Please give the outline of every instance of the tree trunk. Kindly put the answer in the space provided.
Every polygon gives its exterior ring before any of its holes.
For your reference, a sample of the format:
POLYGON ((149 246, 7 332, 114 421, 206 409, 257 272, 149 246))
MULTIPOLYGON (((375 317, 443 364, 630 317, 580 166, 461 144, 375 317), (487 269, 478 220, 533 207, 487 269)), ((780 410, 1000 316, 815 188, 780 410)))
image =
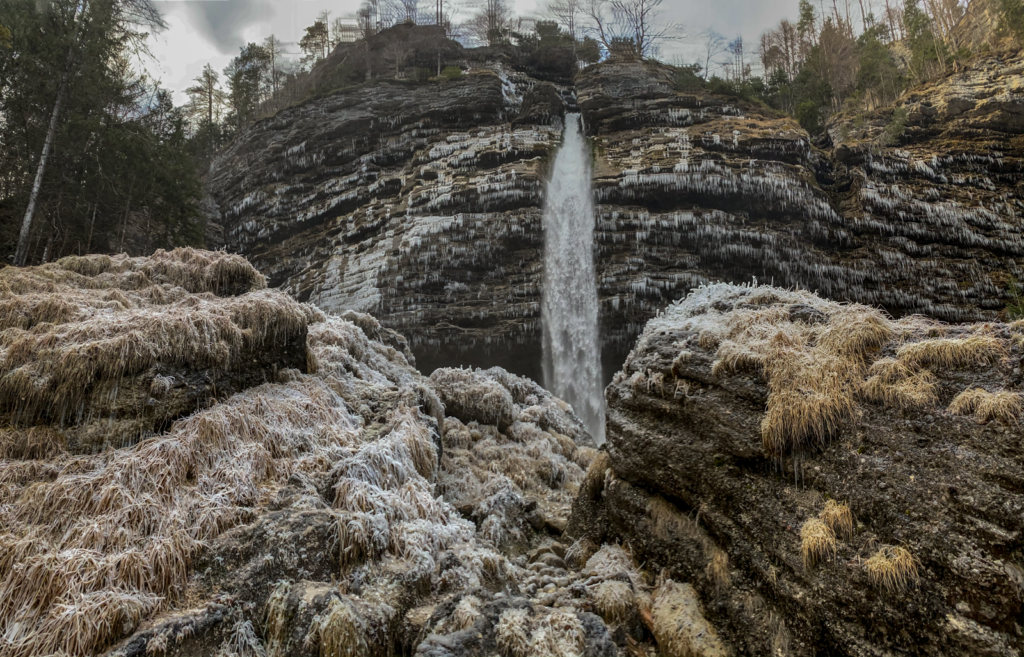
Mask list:
POLYGON ((90 253, 91 243, 95 222, 96 214, 98 206, 98 203, 95 203, 93 209, 92 216, 89 230, 86 247, 86 254, 90 253))
POLYGON ((15 266, 24 266, 27 256, 29 236, 32 222, 47 163, 54 141, 60 110, 65 96, 68 79, 70 75, 70 66, 63 75, 51 116, 43 148, 20 233, 14 262, 15 266))

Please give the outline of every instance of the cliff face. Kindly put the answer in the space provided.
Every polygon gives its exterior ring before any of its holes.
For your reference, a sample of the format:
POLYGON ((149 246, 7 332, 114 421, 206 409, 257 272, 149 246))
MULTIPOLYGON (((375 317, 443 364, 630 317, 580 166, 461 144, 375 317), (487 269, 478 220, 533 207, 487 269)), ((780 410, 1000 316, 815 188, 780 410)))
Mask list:
POLYGON ((1020 655, 1024 647, 1019 625, 1024 578, 1022 554, 1021 418, 1024 414, 1024 383, 1021 366, 1024 324, 941 325, 918 317, 893 322, 870 308, 838 305, 804 292, 720 284, 701 289, 651 322, 608 390, 607 454, 591 466, 566 532, 582 545, 622 540, 654 571, 665 568, 670 576, 694 585, 707 615, 738 653, 798 655, 1020 655))
POLYGON ((1006 284, 1024 250, 1018 193, 1023 104, 1016 90, 1023 59, 988 59, 905 97, 908 116, 892 147, 881 145, 892 111, 836 122, 825 150, 815 147, 795 122, 754 106, 711 95, 675 93, 668 70, 649 64, 608 63, 581 71, 572 89, 537 82, 519 73, 481 70, 445 84, 377 82, 309 101, 246 129, 211 167, 210 187, 224 217, 227 247, 250 256, 274 284, 326 308, 370 311, 408 337, 424 371, 452 363, 496 364, 539 379, 543 191, 549 159, 560 138, 560 115, 576 101, 594 142, 598 259, 605 369, 613 373, 645 321, 659 308, 704 281, 757 279, 812 289, 830 297, 883 306, 895 315, 924 312, 949 321, 992 318, 1005 306, 1006 284))

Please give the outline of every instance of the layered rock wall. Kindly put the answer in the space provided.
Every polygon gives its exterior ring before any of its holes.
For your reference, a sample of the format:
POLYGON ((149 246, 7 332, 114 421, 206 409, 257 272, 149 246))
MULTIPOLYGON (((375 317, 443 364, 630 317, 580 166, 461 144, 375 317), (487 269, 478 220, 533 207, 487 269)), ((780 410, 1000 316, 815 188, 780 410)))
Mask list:
POLYGON ((823 149, 814 146, 796 123, 760 106, 706 94, 676 92, 670 70, 652 63, 607 63, 580 71, 572 88, 557 87, 495 65, 443 84, 378 81, 308 101, 245 129, 214 163, 208 182, 225 220, 227 247, 245 253, 267 273, 271 283, 330 309, 348 308, 376 313, 383 323, 406 334, 425 371, 450 363, 494 364, 540 378, 541 213, 548 163, 560 137, 560 117, 575 96, 594 144, 598 269, 605 368, 610 378, 644 324, 660 307, 704 282, 758 280, 811 289, 833 298, 883 306, 893 314, 923 313, 956 321, 992 318, 1006 305, 1008 278, 1019 273, 1024 248, 1019 191, 1021 168, 1019 71, 1024 59, 979 59, 972 68, 931 84, 899 101, 909 113, 896 145, 882 145, 893 111, 837 120, 823 149))
POLYGON ((1024 591, 1020 420, 1024 415, 1023 324, 944 325, 914 317, 894 323, 868 308, 841 306, 805 293, 721 284, 701 289, 651 321, 608 390, 607 455, 596 460, 575 503, 567 533, 584 545, 623 540, 654 569, 695 586, 704 610, 726 640, 741 654, 932 655, 1017 655, 1024 650, 1019 622, 1024 591))

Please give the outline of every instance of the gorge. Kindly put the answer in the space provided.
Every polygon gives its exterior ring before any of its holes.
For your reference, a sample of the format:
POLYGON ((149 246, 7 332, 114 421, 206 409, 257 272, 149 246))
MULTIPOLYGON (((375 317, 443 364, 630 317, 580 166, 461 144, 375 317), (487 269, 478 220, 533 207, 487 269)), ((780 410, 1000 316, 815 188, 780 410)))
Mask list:
MULTIPOLYGON (((1024 244, 1024 54, 990 50, 903 94, 894 106, 836 112, 814 137, 790 117, 748 97, 681 85, 674 68, 654 61, 615 56, 565 75, 494 49, 467 50, 445 41, 452 74, 363 80, 352 60, 373 57, 368 40, 338 46, 311 71, 316 93, 245 125, 209 161, 204 208, 223 248, 67 256, 35 266, 0 268, 0 657, 103 654, 113 657, 624 657, 1024 655, 1024 319, 1017 317, 1024 244)), ((373 36, 421 46, 443 30, 409 24, 373 36)))

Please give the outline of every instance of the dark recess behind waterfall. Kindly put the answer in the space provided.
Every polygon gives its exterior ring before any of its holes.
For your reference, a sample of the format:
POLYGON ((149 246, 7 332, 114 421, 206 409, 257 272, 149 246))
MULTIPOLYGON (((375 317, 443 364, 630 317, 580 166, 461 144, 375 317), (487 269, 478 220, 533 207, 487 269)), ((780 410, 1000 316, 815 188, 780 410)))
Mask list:
MULTIPOLYGON (((452 367, 477 367, 485 369, 496 366, 501 367, 512 373, 530 378, 544 386, 542 365, 543 353, 540 334, 538 330, 533 339, 520 344, 492 345, 479 344, 473 347, 463 348, 453 345, 431 346, 426 345, 412 346, 418 369, 427 375, 439 368, 452 367)), ((603 385, 607 386, 614 375, 621 367, 632 348, 632 343, 606 342, 602 331, 602 350, 601 357, 603 385)))

